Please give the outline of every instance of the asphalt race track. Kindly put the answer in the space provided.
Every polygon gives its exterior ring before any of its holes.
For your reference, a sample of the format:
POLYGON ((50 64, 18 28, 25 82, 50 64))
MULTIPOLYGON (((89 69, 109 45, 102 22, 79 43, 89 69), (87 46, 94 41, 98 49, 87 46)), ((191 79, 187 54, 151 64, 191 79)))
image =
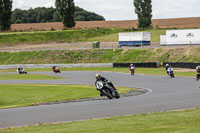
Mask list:
MULTIPOLYGON (((102 75, 106 77, 113 82, 116 86, 133 87, 148 89, 149 91, 148 93, 136 96, 124 97, 117 100, 95 100, 80 102, 73 102, 57 104, 35 106, 31 107, 16 108, 8 109, 0 109, 0 128, 3 128, 17 126, 33 125, 41 123, 55 123, 72 121, 79 120, 84 120, 96 118, 101 118, 114 116, 127 115, 142 113, 147 113, 174 110, 186 109, 200 107, 200 90, 199 85, 200 83, 195 81, 195 78, 189 78, 177 77, 174 79, 172 79, 167 76, 161 76, 139 75, 132 76, 128 74, 107 72, 102 72, 102 75)), ((63 80, 45 80, 23 81, 11 80, 13 81, 5 81, 1 80, 0 84, 55 84, 85 84, 94 85, 95 79, 95 72, 63 72, 60 74, 55 74, 51 72, 40 72, 40 74, 44 74, 63 77, 68 78, 63 80)))

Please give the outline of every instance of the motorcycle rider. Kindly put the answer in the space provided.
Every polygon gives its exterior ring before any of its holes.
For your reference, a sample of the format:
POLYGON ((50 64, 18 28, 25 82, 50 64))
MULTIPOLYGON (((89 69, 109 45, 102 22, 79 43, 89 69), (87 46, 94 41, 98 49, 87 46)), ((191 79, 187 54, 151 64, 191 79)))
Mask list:
POLYGON ((171 78, 175 78, 173 70, 173 67, 169 65, 167 68, 167 73, 170 77, 171 75, 171 78))
POLYGON ((196 78, 196 80, 199 80, 200 78, 200 66, 197 66, 196 69, 197 73, 196 78))
MULTIPOLYGON (((96 81, 95 81, 95 86, 96 86, 97 81, 103 81, 103 82, 107 82, 108 83, 108 86, 107 87, 110 88, 110 86, 113 87, 116 90, 116 88, 114 86, 113 83, 108 81, 108 79, 105 78, 106 78, 101 76, 101 74, 99 73, 96 74, 96 81), (111 85, 109 86, 109 85, 111 85)), ((103 96, 103 92, 100 90, 100 96, 103 96)))
POLYGON ((134 75, 135 68, 133 64, 132 63, 129 67, 129 71, 130 70, 132 75, 134 75), (133 73, 132 74, 132 72, 133 72, 133 73))
POLYGON ((20 72, 21 70, 21 68, 19 67, 17 67, 17 71, 20 72))
POLYGON ((60 72, 59 67, 55 66, 52 67, 53 71, 53 72, 57 73, 60 72))
POLYGON ((169 75, 168 67, 169 69, 170 67, 170 65, 168 64, 166 64, 165 67, 167 74, 169 75))
POLYGON ((22 73, 25 72, 24 68, 20 67, 17 67, 17 73, 18 71, 20 75, 22 73))

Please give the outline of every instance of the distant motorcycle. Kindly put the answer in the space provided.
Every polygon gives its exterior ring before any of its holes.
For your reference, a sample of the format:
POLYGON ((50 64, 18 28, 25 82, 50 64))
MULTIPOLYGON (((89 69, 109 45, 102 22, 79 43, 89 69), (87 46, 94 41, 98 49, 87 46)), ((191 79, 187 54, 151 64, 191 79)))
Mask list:
POLYGON ((27 74, 27 72, 26 71, 23 71, 19 72, 19 74, 27 74))
MULTIPOLYGON (((199 81, 200 79, 200 72, 198 72, 196 77, 196 81, 199 81)), ((199 87, 200 89, 200 86, 199 87)))
POLYGON ((27 74, 27 73, 24 69, 19 67, 17 70, 19 74, 27 74))
POLYGON ((131 75, 134 75, 135 71, 135 69, 130 69, 131 75))
POLYGON ((175 78, 174 71, 173 73, 173 68, 168 68, 167 71, 168 75, 172 78, 175 78))
POLYGON ((135 71, 135 68, 132 63, 129 67, 129 69, 131 73, 131 75, 134 75, 135 71))
POLYGON ((53 72, 57 73, 61 73, 60 69, 58 68, 60 67, 53 66, 52 70, 53 68, 53 72))
POLYGON ((113 99, 114 98, 119 99, 120 97, 120 96, 116 89, 107 82, 99 81, 97 81, 96 84, 97 91, 98 89, 100 91, 101 89, 101 93, 102 92, 104 96, 108 97, 109 99, 113 99))

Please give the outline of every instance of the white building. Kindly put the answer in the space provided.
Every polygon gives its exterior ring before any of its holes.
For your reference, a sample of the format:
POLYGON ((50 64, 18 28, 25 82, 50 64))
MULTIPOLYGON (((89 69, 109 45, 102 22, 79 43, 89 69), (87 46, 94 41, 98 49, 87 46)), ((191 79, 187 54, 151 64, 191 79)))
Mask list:
POLYGON ((151 36, 150 32, 133 32, 131 33, 119 33, 119 42, 120 46, 135 46, 146 45, 150 45, 151 36))
POLYGON ((200 29, 183 29, 181 30, 168 30, 166 31, 166 35, 161 35, 160 38, 160 44, 163 45, 183 45, 200 44, 200 29))

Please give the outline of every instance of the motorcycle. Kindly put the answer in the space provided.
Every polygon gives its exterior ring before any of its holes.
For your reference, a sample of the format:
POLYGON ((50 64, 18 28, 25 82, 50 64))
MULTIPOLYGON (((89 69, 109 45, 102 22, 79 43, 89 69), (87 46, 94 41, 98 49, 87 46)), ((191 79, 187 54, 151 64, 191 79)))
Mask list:
POLYGON ((132 64, 129 68, 129 69, 131 73, 131 75, 134 75, 135 71, 135 68, 132 64))
POLYGON ((20 71, 19 74, 27 74, 27 72, 25 71, 20 71))
POLYGON ((20 68, 16 70, 19 72, 17 73, 22 74, 27 74, 27 72, 22 68, 20 68))
POLYGON ((58 67, 53 67, 53 72, 57 73, 61 73, 61 72, 58 67))
POLYGON ((168 68, 167 73, 168 71, 168 75, 172 78, 175 78, 174 71, 173 73, 173 68, 168 68))
POLYGON ((54 70, 55 73, 61 73, 61 71, 59 70, 54 70))
POLYGON ((134 75, 135 69, 130 69, 131 75, 134 75))
POLYGON ((98 82, 97 80, 96 85, 97 90, 98 90, 102 92, 104 96, 108 97, 109 99, 113 99, 114 98, 119 99, 120 97, 120 96, 116 89, 111 85, 107 82, 99 81, 98 82))

